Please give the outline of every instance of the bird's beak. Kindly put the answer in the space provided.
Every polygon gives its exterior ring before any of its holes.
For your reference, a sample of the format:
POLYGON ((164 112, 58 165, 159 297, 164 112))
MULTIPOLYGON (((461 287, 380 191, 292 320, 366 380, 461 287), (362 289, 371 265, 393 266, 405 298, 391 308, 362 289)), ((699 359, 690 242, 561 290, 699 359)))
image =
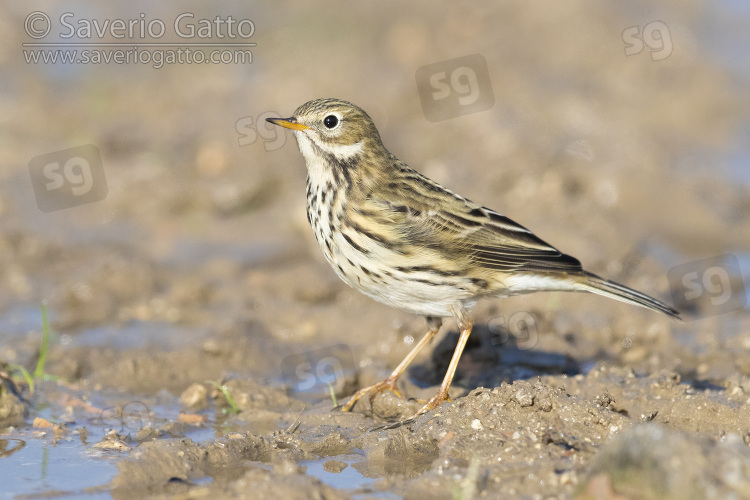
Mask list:
POLYGON ((266 118, 266 121, 279 126, 290 129, 294 130, 303 131, 309 129, 309 127, 297 122, 297 118, 291 117, 289 118, 266 118))

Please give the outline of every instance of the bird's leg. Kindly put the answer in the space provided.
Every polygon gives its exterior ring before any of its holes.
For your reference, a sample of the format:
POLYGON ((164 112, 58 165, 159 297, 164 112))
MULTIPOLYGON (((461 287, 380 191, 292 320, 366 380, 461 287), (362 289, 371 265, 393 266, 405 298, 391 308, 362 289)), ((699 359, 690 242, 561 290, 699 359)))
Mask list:
POLYGON ((466 311, 461 307, 453 310, 454 316, 456 317, 460 330, 460 336, 456 347, 443 381, 437 394, 430 399, 412 418, 416 417, 435 408, 448 399, 448 391, 453 379, 461 356, 472 330, 473 322, 466 311))
POLYGON ((428 317, 427 320, 429 330, 385 380, 373 385, 359 390, 352 396, 342 408, 342 411, 350 411, 358 400, 369 392, 371 404, 377 394, 385 390, 391 390, 401 398, 401 395, 396 388, 395 385, 398 379, 417 355, 421 349, 431 341, 440 329, 442 323, 442 319, 437 317, 428 317))

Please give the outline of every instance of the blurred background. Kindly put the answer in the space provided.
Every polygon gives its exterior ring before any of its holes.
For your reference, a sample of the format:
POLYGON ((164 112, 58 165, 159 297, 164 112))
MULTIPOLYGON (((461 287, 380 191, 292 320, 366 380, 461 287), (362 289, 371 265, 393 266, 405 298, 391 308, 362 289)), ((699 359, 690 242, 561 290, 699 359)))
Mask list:
MULTIPOLYGON (((291 133, 269 126, 264 117, 286 115, 311 98, 329 96, 350 100, 370 112, 388 148, 410 165, 447 186, 522 223, 593 270, 665 298, 669 296, 668 269, 693 262, 731 253, 737 261, 719 263, 734 281, 741 280, 737 263, 747 271, 750 246, 750 139, 747 86, 750 70, 744 26, 750 13, 741 2, 618 5, 581 2, 563 7, 552 2, 532 7, 510 1, 491 8, 463 2, 437 8, 427 3, 399 6, 201 4, 134 4, 119 7, 44 2, 31 6, 8 3, 3 16, 0 187, 3 316, 27 328, 26 306, 48 298, 58 330, 76 334, 96 326, 139 320, 202 323, 220 311, 228 322, 278 298, 272 287, 301 286, 289 267, 306 266, 327 284, 330 278, 304 219, 304 164, 291 133), (250 43, 248 47, 221 46, 218 57, 231 63, 205 62, 213 49, 199 44, 250 43), (92 170, 89 186, 75 163, 65 170, 69 158, 83 158, 92 170), (119 49, 130 62, 105 62, 119 49), (281 267, 262 279, 254 270, 281 267), (60 62, 67 54, 81 63, 60 62)), ((289 316, 284 329, 297 336, 301 318, 289 316)), ((600 308, 598 299, 559 299, 600 308)), ((684 297, 677 306, 697 308, 684 297)), ((363 301, 363 310, 383 307, 363 301)))
POLYGON ((592 296, 543 294, 478 305, 477 323, 522 311, 533 315, 539 335, 533 346, 592 364, 603 357, 646 369, 674 369, 686 376, 719 383, 731 375, 750 373, 750 331, 745 292, 750 272, 750 49, 748 4, 738 1, 580 2, 501 2, 491 6, 473 2, 386 4, 255 2, 135 2, 113 5, 78 2, 3 2, 0 39, 0 361, 31 367, 38 356, 41 300, 47 300, 56 338, 48 370, 87 387, 113 388, 133 394, 152 394, 165 388, 178 394, 191 382, 238 371, 271 382, 282 377, 282 360, 292 352, 345 342, 358 366, 376 379, 396 363, 425 326, 421 319, 377 304, 340 284, 317 248, 305 214, 305 166, 292 134, 265 123, 268 116, 287 116, 309 99, 334 96, 357 104, 371 114, 387 148, 406 163, 453 190, 514 219, 595 272, 661 298, 686 312, 688 321, 678 324, 650 313, 592 296))

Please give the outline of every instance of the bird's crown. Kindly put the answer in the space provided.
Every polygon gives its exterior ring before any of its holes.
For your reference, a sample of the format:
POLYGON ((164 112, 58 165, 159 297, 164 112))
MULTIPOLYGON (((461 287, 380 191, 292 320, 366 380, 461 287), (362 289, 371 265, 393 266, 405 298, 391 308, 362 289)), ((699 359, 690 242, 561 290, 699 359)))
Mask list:
POLYGON ((377 144, 381 144, 379 133, 369 115, 359 107, 347 101, 331 98, 320 98, 308 102, 300 106, 294 113, 293 118, 308 129, 302 131, 317 143, 324 143, 331 146, 336 145, 346 146, 373 141, 377 144))

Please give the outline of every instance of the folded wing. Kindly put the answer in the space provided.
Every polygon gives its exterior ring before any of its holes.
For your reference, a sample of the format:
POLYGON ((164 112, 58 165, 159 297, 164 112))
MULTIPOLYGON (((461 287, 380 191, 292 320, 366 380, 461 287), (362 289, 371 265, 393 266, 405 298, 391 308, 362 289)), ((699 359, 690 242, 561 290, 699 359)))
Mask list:
MULTIPOLYGON (((364 205, 370 222, 379 225, 402 236, 399 240, 444 254, 450 259, 465 260, 480 268, 511 272, 527 271, 532 272, 564 272, 581 273, 583 268, 578 260, 561 252, 536 236, 532 232, 508 218, 464 199, 448 191, 426 189, 422 192, 414 191, 414 183, 408 184, 404 183, 397 196, 387 196, 389 200, 399 200, 399 202, 385 201, 385 197, 370 196, 364 205)), ((391 184, 390 189, 398 188, 398 185, 391 184)), ((425 182, 433 183, 424 177, 425 182)))

